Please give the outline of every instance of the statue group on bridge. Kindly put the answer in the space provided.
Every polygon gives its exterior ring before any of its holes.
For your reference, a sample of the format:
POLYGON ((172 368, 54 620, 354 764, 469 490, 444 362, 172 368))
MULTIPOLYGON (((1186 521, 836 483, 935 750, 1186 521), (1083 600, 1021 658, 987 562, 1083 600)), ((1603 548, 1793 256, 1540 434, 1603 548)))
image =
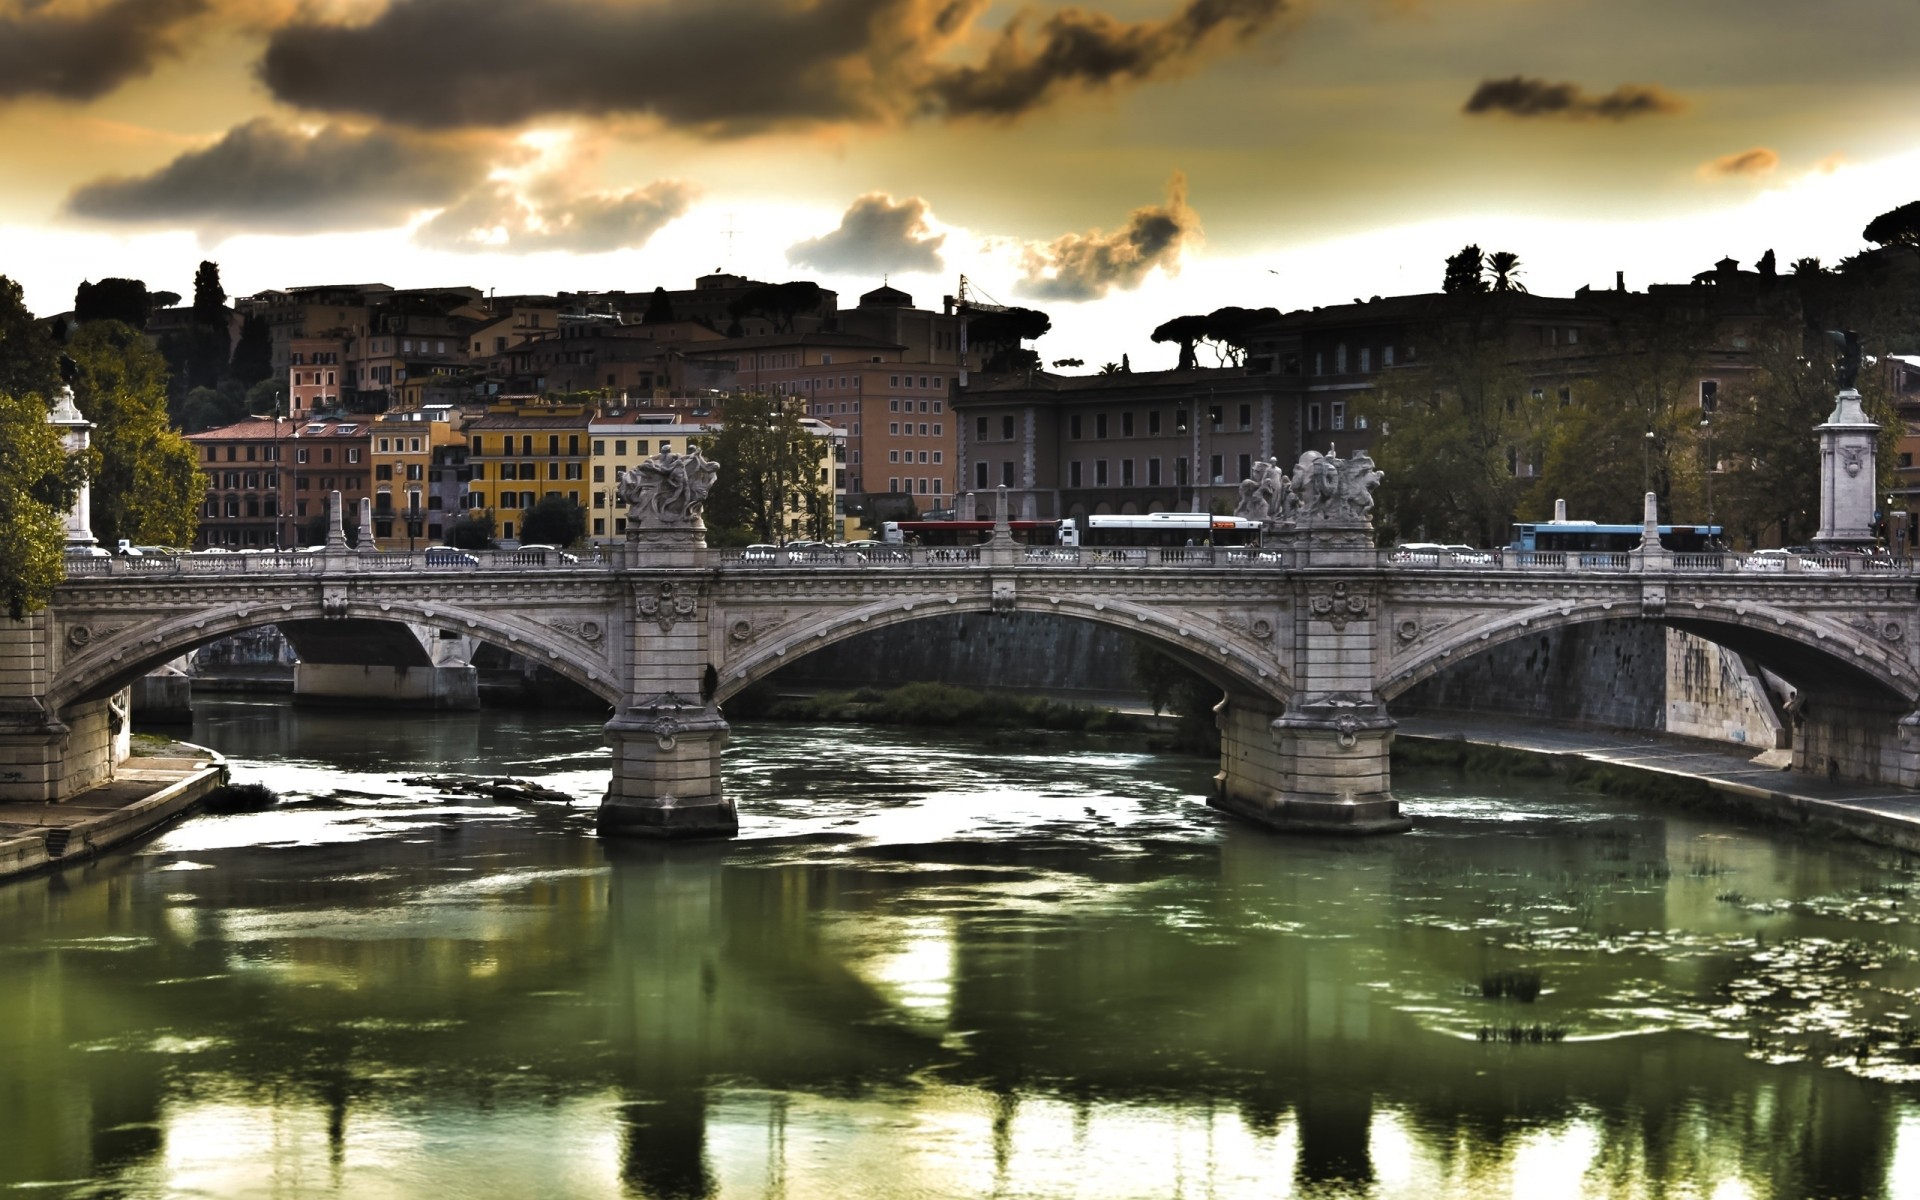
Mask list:
POLYGON ((1304 525, 1368 525, 1374 503, 1372 491, 1385 477, 1364 449, 1345 459, 1311 450, 1303 453, 1290 474, 1277 463, 1263 459, 1252 464, 1250 477, 1241 483, 1235 515, 1274 528, 1291 528, 1304 525))
POLYGON ((651 527, 689 525, 697 522, 718 473, 719 465, 704 458, 696 446, 683 455, 662 450, 633 469, 619 469, 616 482, 616 502, 628 506, 630 527, 651 527))

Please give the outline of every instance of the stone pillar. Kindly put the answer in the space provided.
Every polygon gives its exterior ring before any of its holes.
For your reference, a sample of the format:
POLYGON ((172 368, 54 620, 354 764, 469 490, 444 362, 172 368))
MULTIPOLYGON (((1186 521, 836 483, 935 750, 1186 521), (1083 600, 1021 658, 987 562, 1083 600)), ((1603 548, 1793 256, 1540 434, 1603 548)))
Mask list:
MULTIPOLYGON (((661 505, 660 493, 648 492, 630 508, 623 573, 632 591, 628 626, 629 698, 603 729, 613 752, 612 777, 596 823, 599 835, 668 838, 732 837, 739 830, 734 805, 724 796, 721 758, 730 731, 713 698, 718 686, 709 643, 705 529, 699 510, 707 492, 704 483, 684 493, 692 501, 661 505)), ((687 463, 663 454, 656 461, 669 468, 687 463)), ((706 466, 697 455, 689 455, 694 469, 706 466)))
POLYGON ((326 550, 328 554, 345 554, 349 548, 345 537, 342 494, 337 489, 329 492, 328 503, 328 527, 326 550))
POLYGON ((1648 491, 1643 496, 1643 517, 1640 543, 1636 551, 1638 568, 1642 570, 1665 570, 1671 566, 1671 554, 1660 541, 1658 503, 1656 492, 1648 491))
POLYGON ((603 729, 613 751, 612 779, 598 819, 601 836, 728 837, 738 832, 734 804, 724 796, 721 759, 730 729, 712 698, 717 682, 710 664, 706 607, 708 600, 697 577, 650 572, 632 578, 634 604, 629 651, 633 683, 632 697, 603 729))
POLYGON ((358 525, 356 534, 357 548, 360 554, 367 555, 376 553, 376 547, 373 533, 372 506, 371 498, 362 496, 359 501, 358 510, 358 525))
POLYGON ((1820 528, 1813 541, 1823 549, 1838 550, 1871 549, 1875 543, 1873 520, 1877 507, 1876 478, 1876 452, 1879 427, 1862 412, 1859 392, 1849 386, 1838 393, 1836 406, 1825 424, 1819 425, 1821 469, 1820 528))
MULTIPOLYGON (((69 456, 83 453, 90 447, 90 434, 93 424, 85 419, 77 408, 71 386, 64 386, 48 418, 49 423, 61 429, 62 447, 69 456)), ((81 551, 96 545, 96 540, 90 528, 90 482, 83 482, 73 506, 67 514, 65 544, 67 552, 81 551)))

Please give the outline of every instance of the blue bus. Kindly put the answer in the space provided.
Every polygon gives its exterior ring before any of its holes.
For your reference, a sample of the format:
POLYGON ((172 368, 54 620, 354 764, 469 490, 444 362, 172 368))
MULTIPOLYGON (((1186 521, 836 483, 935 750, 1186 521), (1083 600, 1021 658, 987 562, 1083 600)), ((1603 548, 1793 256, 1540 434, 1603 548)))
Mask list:
MULTIPOLYGON (((1636 549, 1641 541, 1642 527, 1637 524, 1603 524, 1591 521, 1569 521, 1515 523, 1509 549, 1519 551, 1624 553, 1636 549)), ((1667 550, 1678 553, 1704 553, 1719 549, 1723 528, 1716 525, 1662 525, 1658 527, 1660 544, 1667 550)))

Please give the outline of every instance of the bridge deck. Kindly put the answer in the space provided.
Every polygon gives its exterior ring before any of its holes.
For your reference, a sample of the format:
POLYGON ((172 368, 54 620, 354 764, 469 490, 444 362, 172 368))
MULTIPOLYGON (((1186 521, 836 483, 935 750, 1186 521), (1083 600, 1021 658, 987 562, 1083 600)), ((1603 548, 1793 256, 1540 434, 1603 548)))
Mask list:
POLYGON ((1837 829, 1873 843, 1920 852, 1920 794, 1880 784, 1828 779, 1756 763, 1754 751, 1727 745, 1619 731, 1602 731, 1525 725, 1486 720, 1407 716, 1398 718, 1397 737, 1425 740, 1464 740, 1471 744, 1561 756, 1697 780, 1733 801, 1736 807, 1797 823, 1837 829))

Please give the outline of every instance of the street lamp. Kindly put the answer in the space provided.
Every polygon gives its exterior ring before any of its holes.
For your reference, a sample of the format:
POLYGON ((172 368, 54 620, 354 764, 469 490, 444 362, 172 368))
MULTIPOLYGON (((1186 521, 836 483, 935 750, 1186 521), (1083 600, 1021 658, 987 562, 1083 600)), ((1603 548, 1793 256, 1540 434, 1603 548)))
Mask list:
POLYGON ((1713 451, 1713 428, 1710 416, 1701 419, 1700 426, 1705 432, 1707 440, 1706 491, 1710 536, 1718 536, 1711 532, 1714 522, 1715 514, 1713 496, 1713 476, 1718 464, 1713 451))
POLYGON ((1654 431, 1650 427, 1645 433, 1643 443, 1643 482, 1642 495, 1651 490, 1650 461, 1651 452, 1656 436, 1654 431))

